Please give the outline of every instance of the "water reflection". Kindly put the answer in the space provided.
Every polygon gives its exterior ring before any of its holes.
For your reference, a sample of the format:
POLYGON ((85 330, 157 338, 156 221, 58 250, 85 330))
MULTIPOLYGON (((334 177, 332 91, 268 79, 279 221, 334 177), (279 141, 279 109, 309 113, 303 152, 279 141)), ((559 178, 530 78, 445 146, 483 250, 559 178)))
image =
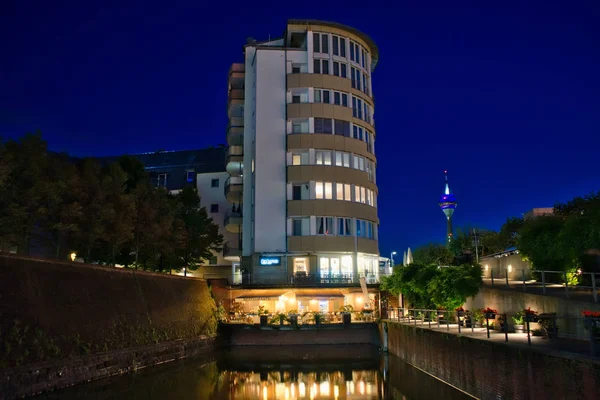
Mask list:
POLYGON ((379 399, 383 397, 380 391, 378 370, 355 370, 349 374, 341 371, 302 372, 294 371, 273 371, 251 372, 229 371, 222 372, 219 378, 223 380, 224 390, 220 391, 215 398, 220 399, 239 399, 258 400, 281 399, 291 400, 300 399, 346 399, 350 398, 361 399, 379 399))
POLYGON ((366 347, 340 348, 328 346, 319 348, 309 347, 286 348, 282 347, 260 348, 244 348, 218 354, 210 358, 181 361, 146 369, 130 375, 107 379, 58 391, 40 396, 45 399, 197 399, 217 400, 242 399, 246 400, 343 399, 464 399, 469 397, 412 367, 393 356, 383 356, 374 348, 366 347))

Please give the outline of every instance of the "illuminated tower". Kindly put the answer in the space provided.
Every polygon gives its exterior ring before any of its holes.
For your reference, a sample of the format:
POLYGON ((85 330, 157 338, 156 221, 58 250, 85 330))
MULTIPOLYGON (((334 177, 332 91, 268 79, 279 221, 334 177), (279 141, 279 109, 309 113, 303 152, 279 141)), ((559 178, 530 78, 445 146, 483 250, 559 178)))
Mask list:
POLYGON ((439 205, 441 209, 446 216, 447 220, 447 241, 450 242, 452 238, 453 234, 452 227, 452 217, 457 205, 455 196, 451 193, 448 182, 447 171, 444 171, 445 177, 445 187, 444 194, 440 198, 439 205))

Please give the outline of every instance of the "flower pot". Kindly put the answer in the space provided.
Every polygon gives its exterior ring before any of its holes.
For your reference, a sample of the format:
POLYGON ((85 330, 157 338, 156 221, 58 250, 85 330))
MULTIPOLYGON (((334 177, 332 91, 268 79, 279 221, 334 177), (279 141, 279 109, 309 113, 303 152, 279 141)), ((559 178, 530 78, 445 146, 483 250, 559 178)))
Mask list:
POLYGON ((532 322, 536 322, 537 320, 537 316, 533 314, 527 314, 527 312, 524 316, 525 321, 529 321, 530 323, 532 322))
POLYGON ((349 313, 342 313, 342 320, 344 325, 347 325, 351 323, 351 314, 349 313))
POLYGON ((266 326, 268 323, 268 316, 266 315, 260 315, 260 326, 266 326))
POLYGON ((496 314, 494 313, 486 313, 485 315, 486 319, 492 320, 496 318, 496 314))
POLYGON ((518 333, 524 333, 525 331, 524 325, 514 325, 515 332, 518 333))
POLYGON ((463 311, 456 311, 456 315, 459 317, 463 317, 465 314, 465 312, 463 311))

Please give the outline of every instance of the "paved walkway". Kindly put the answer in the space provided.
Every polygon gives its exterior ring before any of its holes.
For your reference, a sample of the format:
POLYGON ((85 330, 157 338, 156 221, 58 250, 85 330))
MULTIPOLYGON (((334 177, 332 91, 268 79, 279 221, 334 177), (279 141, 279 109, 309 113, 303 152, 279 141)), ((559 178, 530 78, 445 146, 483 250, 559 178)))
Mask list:
MULTIPOLYGON (((546 339, 542 337, 535 336, 531 336, 531 347, 548 351, 569 353, 584 356, 591 359, 591 343, 587 341, 572 339, 556 338, 558 339, 546 339)), ((525 346, 529 347, 528 342, 527 333, 508 333, 508 342, 506 342, 506 334, 500 331, 490 330, 490 337, 488 340, 486 328, 467 328, 461 327, 460 335, 477 339, 503 343, 510 345, 525 346)), ((429 323, 417 320, 415 326, 415 320, 408 321, 404 320, 389 319, 386 321, 409 325, 441 332, 459 335, 458 325, 452 323, 448 325, 440 323, 439 329, 436 323, 432 322, 429 329, 429 323)), ((600 344, 598 344, 597 356, 594 358, 600 360, 600 344)))
MULTIPOLYGON (((502 278, 500 279, 495 278, 493 286, 491 278, 483 278, 483 285, 491 288, 529 293, 539 295, 545 295, 563 298, 567 298, 573 300, 587 302, 594 302, 594 298, 592 288, 576 286, 567 288, 566 291, 564 286, 559 284, 546 284, 545 293, 544 292, 543 284, 541 282, 531 281, 526 281, 524 286, 522 281, 509 280, 507 285, 506 280, 502 278)), ((597 290, 598 293, 597 298, 600 302, 600 291, 597 290)))

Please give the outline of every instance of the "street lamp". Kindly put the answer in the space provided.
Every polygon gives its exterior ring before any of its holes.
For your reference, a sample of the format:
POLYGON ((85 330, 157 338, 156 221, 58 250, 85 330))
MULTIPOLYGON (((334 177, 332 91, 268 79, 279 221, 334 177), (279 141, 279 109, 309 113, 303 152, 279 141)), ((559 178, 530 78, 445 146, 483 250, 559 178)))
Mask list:
POLYGON ((390 265, 392 269, 394 266, 394 257, 392 257, 398 253, 396 251, 392 251, 390 257, 390 265))

